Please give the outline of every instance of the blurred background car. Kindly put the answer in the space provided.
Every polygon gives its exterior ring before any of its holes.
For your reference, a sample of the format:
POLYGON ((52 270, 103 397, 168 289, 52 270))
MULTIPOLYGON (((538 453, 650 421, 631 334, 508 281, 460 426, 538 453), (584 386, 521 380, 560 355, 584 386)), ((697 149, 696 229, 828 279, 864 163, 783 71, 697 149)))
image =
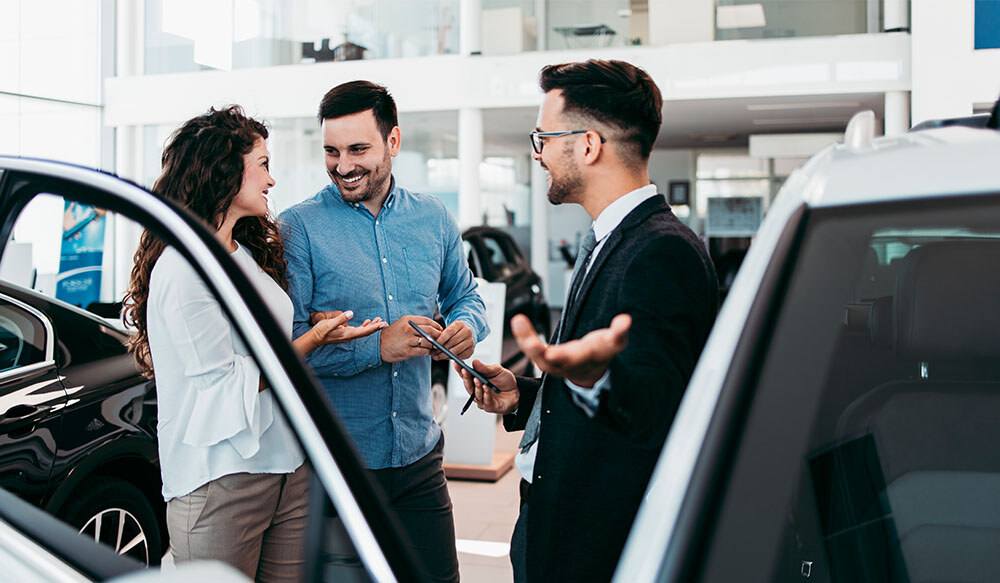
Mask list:
MULTIPOLYGON (((533 271, 513 237, 504 231, 493 227, 481 226, 468 229, 463 234, 463 247, 470 268, 474 275, 489 282, 500 282, 506 284, 506 294, 501 365, 519 375, 534 376, 533 364, 522 352, 513 338, 510 329, 510 319, 517 314, 523 314, 531 320, 537 332, 547 340, 552 330, 550 309, 543 295, 540 276, 533 271)), ((440 423, 445 419, 447 398, 448 361, 434 361, 432 368, 432 393, 436 420, 440 423)), ((439 322, 443 323, 438 315, 439 322)))
POLYGON ((146 565, 158 565, 166 549, 165 506, 162 496, 155 432, 156 410, 154 382, 140 376, 125 346, 127 335, 102 318, 40 293, 0 281, 0 487, 62 519, 78 531, 146 565))

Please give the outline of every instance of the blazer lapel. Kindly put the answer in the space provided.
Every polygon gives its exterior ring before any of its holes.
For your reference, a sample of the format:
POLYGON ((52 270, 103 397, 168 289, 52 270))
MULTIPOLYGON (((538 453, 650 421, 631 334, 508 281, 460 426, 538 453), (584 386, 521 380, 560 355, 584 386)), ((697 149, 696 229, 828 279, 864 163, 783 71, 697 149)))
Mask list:
POLYGON ((669 208, 663 196, 658 194, 645 201, 628 214, 612 232, 592 264, 577 294, 576 298, 571 305, 560 334, 559 342, 563 342, 570 338, 575 330, 579 313, 599 273, 629 231, 642 223, 648 217, 656 212, 669 208))

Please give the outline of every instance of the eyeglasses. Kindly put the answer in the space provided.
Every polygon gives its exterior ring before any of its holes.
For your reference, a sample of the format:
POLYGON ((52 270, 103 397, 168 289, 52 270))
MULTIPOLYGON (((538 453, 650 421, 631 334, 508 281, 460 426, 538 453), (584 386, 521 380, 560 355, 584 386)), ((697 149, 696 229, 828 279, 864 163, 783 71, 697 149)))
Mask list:
MULTIPOLYGON (((563 131, 543 132, 535 131, 530 133, 531 144, 535 153, 541 154, 545 143, 541 138, 554 138, 585 133, 593 130, 571 130, 569 131, 563 131)), ((606 143, 606 139, 599 136, 601 139, 601 143, 606 143)))

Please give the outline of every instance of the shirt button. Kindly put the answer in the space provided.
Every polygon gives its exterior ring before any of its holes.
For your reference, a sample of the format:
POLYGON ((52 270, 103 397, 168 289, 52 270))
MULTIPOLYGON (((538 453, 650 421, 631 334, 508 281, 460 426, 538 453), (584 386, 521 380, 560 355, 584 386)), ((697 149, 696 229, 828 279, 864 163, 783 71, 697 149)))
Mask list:
POLYGON ((398 377, 398 371, 394 371, 393 373, 393 377, 398 377))
POLYGON ((383 257, 382 259, 383 263, 387 263, 387 258, 383 257))
POLYGON ((376 226, 377 224, 378 226, 379 222, 377 219, 375 222, 376 226))
POLYGON ((393 417, 396 417, 397 416, 397 412, 395 411, 393 411, 392 414, 393 417))
POLYGON ((388 300, 393 300, 393 295, 389 294, 391 295, 388 295, 388 300))

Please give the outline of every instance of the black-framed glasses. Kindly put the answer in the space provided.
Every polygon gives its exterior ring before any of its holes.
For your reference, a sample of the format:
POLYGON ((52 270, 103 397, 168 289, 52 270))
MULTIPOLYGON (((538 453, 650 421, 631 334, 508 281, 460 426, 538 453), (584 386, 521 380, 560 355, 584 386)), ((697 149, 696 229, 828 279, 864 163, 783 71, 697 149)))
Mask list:
MULTIPOLYGON (((529 134, 534 153, 541 154, 544 146, 544 142, 542 138, 554 138, 585 133, 593 130, 570 130, 566 131, 560 131, 544 132, 534 131, 529 134)), ((606 143, 606 139, 602 137, 598 134, 601 139, 601 143, 606 143)))

